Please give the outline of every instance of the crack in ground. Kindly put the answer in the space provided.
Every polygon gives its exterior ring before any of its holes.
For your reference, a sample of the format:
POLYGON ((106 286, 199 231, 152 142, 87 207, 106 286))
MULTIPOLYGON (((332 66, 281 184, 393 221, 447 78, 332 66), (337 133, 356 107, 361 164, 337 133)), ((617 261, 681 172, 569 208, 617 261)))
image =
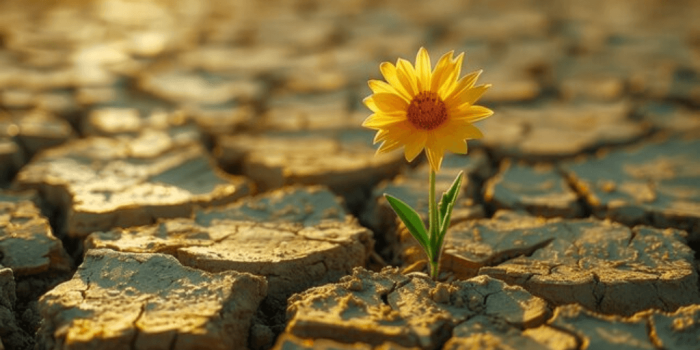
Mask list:
MULTIPOLYGON (((577 195, 581 206, 584 212, 583 217, 594 216, 602 220, 607 219, 631 228, 638 225, 646 225, 660 229, 673 228, 690 232, 698 228, 698 220, 688 216, 687 217, 670 215, 659 208, 650 207, 644 203, 632 201, 628 202, 627 205, 637 210, 644 211, 641 215, 630 218, 622 216, 609 208, 608 203, 602 203, 592 204, 593 200, 586 200, 597 195, 593 191, 594 184, 586 184, 587 181, 578 178, 574 171, 567 171, 558 166, 560 171, 565 177, 569 186, 577 195)), ((634 147, 646 145, 648 141, 663 136, 665 131, 661 130, 649 130, 636 138, 618 144, 599 147, 599 148, 614 151, 624 150, 627 147, 634 147)), ((647 179, 647 184, 650 189, 654 190, 654 194, 658 197, 658 192, 654 181, 647 179)), ((630 179, 624 179, 613 182, 616 187, 630 179)))
MULTIPOLYGON (((496 266, 517 258, 522 256, 531 257, 535 252, 548 246, 556 239, 564 239, 564 235, 559 234, 555 237, 552 237, 528 248, 527 249, 523 249, 523 253, 511 257, 503 252, 500 256, 496 255, 496 257, 491 259, 485 263, 482 267, 491 266, 496 266), (498 257, 506 258, 502 260, 497 260, 498 257)), ((560 227, 568 232, 566 233, 570 235, 575 233, 568 224, 565 224, 560 227)), ((549 270, 549 274, 551 274, 552 269, 564 264, 557 264, 550 267, 549 270)), ((572 245, 576 246, 575 240, 571 240, 570 242, 572 245)), ((531 279, 533 275, 528 275, 527 280, 531 279)))
POLYGON ((565 171, 558 166, 556 168, 558 173, 564 178, 567 185, 572 192, 576 194, 577 200, 577 204, 581 209, 581 213, 580 218, 586 218, 590 217, 593 213, 593 208, 586 199, 587 197, 583 189, 578 187, 576 176, 570 172, 565 171))
POLYGON ((585 341, 579 334, 564 327, 555 325, 555 324, 548 323, 547 326, 566 334, 569 335, 575 339, 576 345, 576 350, 585 350, 584 347, 585 341))
POLYGON ((393 293, 400 288, 406 285, 411 282, 411 278, 410 277, 402 281, 394 282, 393 281, 392 285, 391 289, 390 289, 384 293, 380 294, 380 296, 384 302, 385 298, 386 298, 386 300, 385 304, 389 305, 394 311, 398 311, 393 308, 388 302, 388 296, 393 293))
MULTIPOLYGON (((501 292, 499 291, 500 292, 488 293, 485 295, 482 294, 483 298, 482 305, 483 303, 483 309, 485 313, 487 307, 488 299, 491 295, 499 294, 501 292)), ((480 292, 479 294, 481 294, 480 292)))
MULTIPOLYGON (((436 345, 431 348, 442 349, 447 342, 452 338, 454 329, 461 323, 465 321, 459 322, 455 322, 455 319, 451 318, 442 322, 442 327, 430 332, 431 345, 432 344, 436 345)), ((382 301, 394 311, 398 312, 398 310, 394 309, 388 301, 388 296, 400 288, 412 282, 413 278, 419 278, 430 282, 434 282, 428 275, 421 273, 414 272, 406 275, 408 278, 402 281, 394 282, 391 290, 381 296, 382 301)), ((411 329, 411 334, 414 340, 414 342, 419 348, 421 345, 420 336, 411 329)), ((435 282, 435 287, 441 283, 442 282, 435 282)), ((403 318, 409 323, 408 319, 403 318)))
POLYGON ((177 332, 175 332, 168 346, 168 349, 171 350, 175 350, 177 343, 179 333, 177 332))
POLYGON ((150 298, 147 298, 147 299, 143 301, 139 315, 135 319, 132 324, 134 329, 134 334, 132 338, 129 343, 130 343, 130 349, 134 350, 138 349, 136 347, 136 343, 139 333, 139 329, 137 325, 137 323, 141 318, 145 312, 146 306, 150 298))
POLYGON ((491 258, 483 263, 482 267, 491 267, 499 265, 523 256, 530 257, 538 250, 546 247, 553 242, 555 238, 550 238, 541 242, 526 248, 519 249, 515 249, 507 250, 495 255, 491 258))
POLYGON ((630 233, 631 231, 630 237, 627 243, 628 248, 632 243, 632 242, 636 237, 638 233, 637 229, 635 228, 630 229, 630 233))
POLYGON ((649 340, 657 349, 661 350, 665 349, 662 342, 658 337, 655 329, 653 319, 651 315, 647 315, 644 317, 645 321, 645 329, 649 340))
POLYGON ((90 277, 86 275, 85 277, 86 281, 86 288, 79 291, 84 302, 87 298, 86 294, 90 287, 90 277))
POLYGON ((386 305, 391 307, 390 302, 389 304, 388 297, 389 293, 383 293, 385 294, 380 294, 380 297, 383 303, 386 305))
POLYGON ((606 285, 600 281, 600 278, 597 273, 593 272, 591 274, 594 281, 593 289, 592 290, 592 294, 595 300, 597 309, 601 311, 601 306, 605 296, 606 285))
POLYGON ((670 312, 674 309, 670 307, 669 306, 663 298, 662 293, 659 292, 657 283, 660 279, 661 278, 657 276, 656 280, 650 283, 651 285, 654 290, 658 300, 662 303, 664 307, 664 311, 670 312))
MULTIPOLYGON (((498 159, 497 158, 490 149, 485 149, 486 158, 490 168, 488 174, 482 178, 475 175, 474 178, 475 188, 475 202, 481 205, 484 210, 484 218, 493 218, 497 208, 486 200, 485 195, 486 189, 485 184, 492 178, 497 175, 504 161, 504 158, 498 159)), ((471 181, 472 177, 470 176, 469 180, 471 181)))

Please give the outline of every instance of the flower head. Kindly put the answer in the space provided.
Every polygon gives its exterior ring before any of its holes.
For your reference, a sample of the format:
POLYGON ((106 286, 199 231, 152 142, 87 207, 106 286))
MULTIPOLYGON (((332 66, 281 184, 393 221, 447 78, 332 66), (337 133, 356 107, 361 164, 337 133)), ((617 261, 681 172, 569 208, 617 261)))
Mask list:
POLYGON ((432 72, 430 59, 426 49, 420 48, 417 54, 415 68, 408 60, 398 59, 396 66, 386 61, 379 66, 386 81, 370 80, 368 85, 374 93, 365 99, 363 103, 374 113, 362 123, 362 126, 378 130, 373 143, 383 142, 376 153, 385 153, 404 146, 405 157, 409 162, 416 158, 424 148, 432 170, 436 172, 440 169, 445 150, 463 154, 467 153, 466 140, 482 138, 482 134, 472 123, 490 116, 494 113, 490 109, 474 104, 491 85, 487 84, 475 86, 476 81, 482 71, 472 72, 459 79, 464 53, 454 58, 452 51, 442 56, 432 72))

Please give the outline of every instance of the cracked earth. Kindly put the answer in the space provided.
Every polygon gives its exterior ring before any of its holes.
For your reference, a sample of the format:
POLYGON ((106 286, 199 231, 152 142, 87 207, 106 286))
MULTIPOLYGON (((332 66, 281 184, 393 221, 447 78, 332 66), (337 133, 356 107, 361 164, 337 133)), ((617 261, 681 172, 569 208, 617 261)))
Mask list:
POLYGON ((273 1, 115 0, 40 2, 0 1, 0 349, 541 349, 697 349, 700 339, 700 8, 694 1, 450 1, 278 0, 273 1), (486 137, 469 143, 469 155, 447 155, 437 179, 437 191, 444 191, 461 170, 465 174, 445 243, 439 280, 428 278, 426 257, 383 198, 385 192, 402 199, 423 215, 427 212, 428 161, 422 156, 409 165, 400 151, 375 157, 374 133, 359 126, 369 113, 360 101, 371 93, 365 82, 380 78, 379 63, 413 56, 422 45, 436 58, 450 50, 467 54, 463 73, 483 68, 482 82, 494 84, 481 101, 496 114, 477 124, 486 137))

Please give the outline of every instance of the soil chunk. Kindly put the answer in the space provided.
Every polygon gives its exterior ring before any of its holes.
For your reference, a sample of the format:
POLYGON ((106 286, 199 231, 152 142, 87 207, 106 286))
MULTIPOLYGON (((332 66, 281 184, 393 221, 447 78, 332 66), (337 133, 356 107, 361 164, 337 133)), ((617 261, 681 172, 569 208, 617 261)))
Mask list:
POLYGON ((268 277, 270 295, 282 299, 311 286, 334 281, 352 271, 353 267, 366 265, 373 243, 370 231, 356 223, 354 219, 346 214, 339 199, 326 189, 319 187, 289 187, 255 197, 245 199, 224 207, 196 210, 193 220, 188 218, 163 220, 156 225, 136 227, 95 233, 86 239, 86 249, 107 248, 122 251, 142 253, 164 253, 173 255, 184 265, 212 272, 231 270, 248 272, 268 277))
POLYGON ((262 127, 266 129, 281 130, 313 130, 355 128, 359 124, 352 120, 347 106, 351 99, 348 89, 337 92, 307 95, 283 95, 279 97, 271 98, 268 102, 269 108, 262 122, 262 127))
POLYGON ((380 345, 376 346, 360 342, 348 344, 326 339, 307 339, 297 337, 289 333, 286 333, 278 338, 277 344, 273 349, 296 350, 418 350, 421 348, 415 347, 405 347, 389 342, 385 342, 380 345))
POLYGON ((544 322, 548 311, 545 301, 531 295, 518 286, 508 286, 502 282, 486 276, 480 276, 470 280, 451 283, 436 283, 425 275, 419 273, 408 276, 399 274, 397 269, 386 268, 380 273, 371 272, 357 267, 351 276, 344 277, 339 283, 320 286, 292 296, 287 310, 289 322, 286 330, 275 348, 279 349, 286 340, 286 334, 301 338, 318 340, 325 339, 347 344, 359 342, 377 346, 390 342, 405 347, 417 347, 423 349, 439 349, 451 336, 453 330, 464 322, 480 316, 491 317, 514 327, 536 327, 544 322))
POLYGON ((688 134, 683 136, 658 139, 632 148, 610 152, 600 157, 562 164, 562 168, 574 182, 577 189, 585 198, 596 216, 621 222, 630 225, 645 224, 663 228, 672 227, 686 230, 690 234, 689 239, 695 241, 700 240, 700 162, 700 142, 695 134, 688 134))
POLYGON ((270 132, 259 135, 237 135, 221 137, 218 141, 217 158, 224 168, 242 168, 243 174, 254 180, 263 190, 277 188, 290 184, 325 185, 336 193, 343 195, 351 206, 365 199, 363 192, 369 192, 371 187, 383 179, 390 178, 399 172, 405 161, 402 153, 396 152, 375 156, 375 149, 371 146, 373 134, 370 130, 347 129, 343 130, 291 131, 270 132))
POLYGON ((84 237, 95 231, 153 223, 157 218, 190 216, 194 205, 213 205, 231 202, 251 192, 250 182, 243 177, 224 174, 213 166, 202 146, 191 142, 179 144, 177 140, 162 131, 143 132, 136 138, 111 138, 93 137, 79 140, 48 150, 36 157, 17 175, 16 186, 22 189, 37 189, 48 202, 59 211, 62 232, 72 237, 84 237))
POLYGON ((641 124, 627 118, 631 107, 628 102, 621 101, 613 103, 595 103, 585 102, 566 104, 547 104, 531 108, 516 107, 499 109, 498 118, 489 118, 483 122, 484 144, 493 149, 496 155, 531 160, 548 160, 573 156, 585 151, 603 146, 626 143, 639 138, 645 134, 646 128, 641 124))
POLYGON ((672 313, 668 313, 653 309, 640 312, 628 317, 622 317, 614 315, 601 315, 585 309, 578 305, 565 305, 555 309, 553 317, 542 326, 525 330, 524 334, 545 344, 551 350, 567 350, 580 349, 582 344, 589 349, 696 349, 700 336, 698 329, 698 320, 700 320, 700 307, 696 305, 685 306, 672 313))
POLYGON ((446 343, 443 349, 455 350, 460 349, 530 349, 535 350, 543 348, 543 344, 529 337, 525 336, 521 330, 499 319, 482 315, 478 315, 458 325, 453 331, 453 336, 446 343))
POLYGON ((252 105, 234 101, 232 102, 217 104, 189 104, 183 107, 185 113, 197 126, 205 136, 213 140, 224 135, 231 135, 251 126, 255 120, 257 115, 252 105))
POLYGON ((649 313, 649 319, 654 331, 653 338, 662 348, 689 350, 696 348, 700 341, 700 305, 696 304, 679 308, 675 313, 665 313, 653 311, 649 313))
POLYGON ((700 112, 697 110, 689 109, 680 105, 667 102, 646 102, 637 108, 636 113, 642 117, 644 121, 648 122, 658 129, 684 133, 694 129, 700 129, 700 112))
POLYGON ((38 199, 35 194, 30 192, 20 193, 4 192, 0 191, 0 263, 12 269, 15 276, 21 276, 34 275, 51 270, 55 272, 68 272, 71 267, 71 261, 63 247, 63 243, 53 235, 48 219, 42 215, 34 200, 38 199))
POLYGON ((28 159, 40 151, 63 143, 75 137, 75 133, 67 121, 58 117, 52 113, 42 109, 26 110, 18 110, 0 111, 0 186, 4 185, 11 180, 28 159))
POLYGON ((498 174, 489 180, 485 189, 485 200, 498 209, 525 210, 537 216, 550 217, 562 217, 569 218, 579 216, 584 212, 578 202, 578 196, 569 186, 565 178, 551 165, 538 165, 533 167, 521 164, 514 164, 505 161, 498 174))
POLYGON ((129 138, 150 137, 155 138, 160 137, 164 134, 169 138, 172 145, 185 145, 200 142, 202 137, 200 132, 194 123, 189 123, 183 111, 176 111, 168 112, 163 109, 155 109, 151 111, 144 111, 140 108, 100 107, 93 109, 83 123, 82 128, 84 134, 88 136, 100 136, 114 138, 129 138))
POLYGON ((175 67, 165 67, 146 72, 141 77, 138 84, 142 90, 165 100, 180 104, 218 104, 241 100, 258 100, 263 90, 262 83, 241 76, 219 73, 214 76, 210 73, 193 71, 175 67))
POLYGON ((530 292, 555 304, 578 303, 591 310, 609 314, 628 315, 650 308, 672 311, 681 306, 698 303, 697 273, 693 266, 693 252, 686 243, 684 232, 671 229, 662 230, 642 226, 630 228, 614 223, 592 219, 565 220, 561 219, 543 219, 506 211, 498 211, 494 218, 462 223, 452 228, 447 236, 443 258, 443 267, 459 275, 484 274, 503 280, 510 284, 521 285, 530 292))
POLYGON ((15 139, 29 157, 44 149, 56 146, 76 137, 70 124, 65 120, 47 111, 39 109, 25 111, 21 110, 13 111, 9 113, 0 113, 0 137, 4 134, 15 137, 15 139))
POLYGON ((252 316, 266 294, 267 284, 263 278, 244 273, 230 271, 212 274, 182 266, 171 256, 160 254, 137 254, 116 252, 112 250, 91 250, 87 255, 73 278, 44 295, 39 302, 39 309, 44 320, 38 332, 38 346, 49 349, 118 348, 177 349, 190 349, 194 347, 205 347, 209 349, 247 348, 248 336, 252 316))

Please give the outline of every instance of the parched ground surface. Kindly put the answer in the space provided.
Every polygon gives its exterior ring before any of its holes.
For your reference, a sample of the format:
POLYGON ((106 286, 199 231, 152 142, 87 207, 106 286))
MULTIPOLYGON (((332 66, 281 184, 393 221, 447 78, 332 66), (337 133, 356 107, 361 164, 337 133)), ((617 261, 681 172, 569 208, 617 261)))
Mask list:
POLYGON ((700 338, 700 16, 698 1, 546 1, 288 0, 158 0, 34 1, 0 0, 0 349, 286 349, 697 349, 700 338), (366 80, 381 79, 379 63, 413 58, 422 45, 432 54, 433 62, 450 49, 467 54, 462 72, 484 69, 480 82, 494 84, 480 102, 496 113, 477 125, 486 137, 469 143, 469 155, 446 155, 436 186, 443 192, 461 170, 465 175, 448 232, 438 282, 427 277, 425 256, 385 201, 384 192, 399 197, 426 215, 428 167, 423 155, 409 165, 400 151, 375 157, 374 133, 359 126, 370 113, 360 102, 370 93, 366 80))

